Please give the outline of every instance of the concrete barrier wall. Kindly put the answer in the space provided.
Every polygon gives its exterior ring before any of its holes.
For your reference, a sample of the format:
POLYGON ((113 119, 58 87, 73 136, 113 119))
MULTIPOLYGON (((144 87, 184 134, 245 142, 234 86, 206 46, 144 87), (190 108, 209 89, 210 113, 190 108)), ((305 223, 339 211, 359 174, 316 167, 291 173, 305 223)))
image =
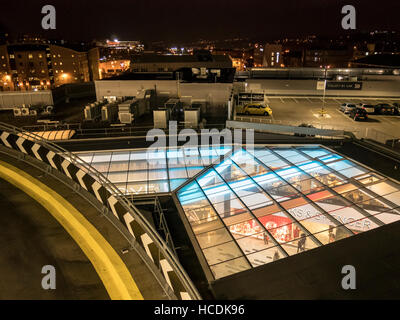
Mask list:
POLYGON ((11 109, 17 106, 22 106, 24 103, 26 106, 39 104, 48 105, 53 105, 53 98, 51 90, 44 90, 42 91, 31 91, 25 92, 27 91, 5 92, 0 92, 0 109, 11 109))
POLYGON ((340 137, 344 136, 346 133, 342 130, 336 130, 324 129, 301 127, 291 126, 287 125, 267 124, 249 122, 233 121, 226 121, 226 128, 239 129, 252 129, 256 131, 264 132, 285 133, 295 133, 309 136, 313 135, 317 136, 340 137))
MULTIPOLYGON (((317 80, 287 80, 265 79, 252 79, 246 81, 246 89, 249 93, 251 91, 258 92, 263 91, 267 94, 276 95, 322 95, 324 90, 317 90, 317 80)), ((388 97, 400 97, 400 81, 382 80, 381 81, 376 80, 372 81, 362 81, 362 90, 326 90, 326 96, 365 96, 388 97)))

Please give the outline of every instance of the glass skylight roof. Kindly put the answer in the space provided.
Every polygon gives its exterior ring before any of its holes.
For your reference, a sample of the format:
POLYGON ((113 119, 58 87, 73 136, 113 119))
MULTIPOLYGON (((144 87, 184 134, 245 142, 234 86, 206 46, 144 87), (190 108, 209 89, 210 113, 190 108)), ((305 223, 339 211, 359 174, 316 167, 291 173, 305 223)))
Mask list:
POLYGON ((204 257, 216 279, 253 268, 363 232, 400 220, 400 184, 384 177, 371 170, 321 146, 295 146, 257 147, 249 149, 216 146, 212 147, 188 148, 182 147, 152 150, 142 149, 76 153, 84 160, 101 172, 126 195, 154 194, 174 192, 189 223, 204 257), (224 154, 224 160, 219 161, 224 154))
POLYGON ((214 165, 195 179, 190 180, 176 192, 177 197, 211 271, 216 279, 253 268, 363 232, 400 220, 400 185, 368 169, 325 148, 317 146, 306 146, 302 147, 258 147, 253 150, 233 150, 231 155, 220 163, 214 165))
POLYGON ((81 159, 88 163, 106 177, 122 191, 126 195, 165 193, 171 192, 176 189, 189 178, 193 177, 222 156, 230 152, 232 148, 228 147, 208 148, 181 148, 159 149, 150 150, 146 149, 139 150, 109 151, 76 153, 81 159))

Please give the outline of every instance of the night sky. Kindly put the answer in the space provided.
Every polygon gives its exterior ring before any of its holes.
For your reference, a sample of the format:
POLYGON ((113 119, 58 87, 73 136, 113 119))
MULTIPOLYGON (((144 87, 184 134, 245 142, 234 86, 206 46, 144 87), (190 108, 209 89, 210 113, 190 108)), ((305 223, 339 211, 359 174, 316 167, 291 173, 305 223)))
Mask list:
POLYGON ((213 40, 240 37, 264 40, 312 34, 333 35, 346 34, 347 31, 341 29, 341 7, 346 4, 355 5, 357 12, 357 29, 361 31, 382 30, 400 30, 400 1, 381 0, 377 1, 365 0, 357 1, 321 0, 242 0, 188 0, 184 1, 172 0, 78 0, 11 0, 6 2, 2 1, 0 15, 0 28, 11 33, 41 33, 47 38, 57 38, 71 40, 85 40, 115 38, 123 40, 168 41, 186 41, 202 39, 209 39, 213 40), (41 30, 41 7, 46 4, 53 4, 57 10, 57 31, 45 31, 41 30))

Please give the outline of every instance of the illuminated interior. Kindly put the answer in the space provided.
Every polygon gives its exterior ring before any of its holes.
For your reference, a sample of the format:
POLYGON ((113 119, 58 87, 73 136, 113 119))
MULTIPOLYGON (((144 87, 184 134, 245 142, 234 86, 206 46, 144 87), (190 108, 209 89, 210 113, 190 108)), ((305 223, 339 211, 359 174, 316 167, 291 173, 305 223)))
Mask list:
POLYGON ((400 220, 400 184, 322 146, 294 146, 258 147, 251 149, 227 147, 174 148, 151 150, 152 149, 78 153, 79 157, 89 163, 105 176, 127 195, 170 193, 177 195, 178 206, 190 224, 194 237, 211 271, 216 279, 253 268, 333 242, 400 220))
POLYGON ((352 161, 319 146, 311 147, 264 147, 251 150, 239 149, 221 163, 217 164, 178 190, 177 195, 181 206, 190 224, 198 244, 213 274, 216 279, 253 268, 333 242, 396 221, 400 220, 400 185, 352 161))
POLYGON ((106 177, 126 195, 150 194, 161 193, 169 193, 177 188, 188 179, 200 172, 207 166, 211 164, 221 156, 230 152, 232 147, 205 148, 190 148, 150 149, 98 152, 91 152, 75 153, 84 161, 89 164, 106 177))

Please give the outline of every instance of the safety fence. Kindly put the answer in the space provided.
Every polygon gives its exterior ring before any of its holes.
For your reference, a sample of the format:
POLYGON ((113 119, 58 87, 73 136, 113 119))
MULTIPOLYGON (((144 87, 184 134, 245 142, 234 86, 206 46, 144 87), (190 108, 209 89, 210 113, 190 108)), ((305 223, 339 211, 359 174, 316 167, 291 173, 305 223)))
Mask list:
POLYGON ((73 180, 92 195, 114 214, 123 225, 136 242, 146 253, 151 261, 170 287, 178 299, 185 300, 196 300, 202 298, 172 250, 135 206, 123 195, 121 191, 99 172, 77 156, 51 142, 42 139, 36 135, 4 123, 0 123, 0 144, 40 160, 62 173, 65 177, 73 180))

